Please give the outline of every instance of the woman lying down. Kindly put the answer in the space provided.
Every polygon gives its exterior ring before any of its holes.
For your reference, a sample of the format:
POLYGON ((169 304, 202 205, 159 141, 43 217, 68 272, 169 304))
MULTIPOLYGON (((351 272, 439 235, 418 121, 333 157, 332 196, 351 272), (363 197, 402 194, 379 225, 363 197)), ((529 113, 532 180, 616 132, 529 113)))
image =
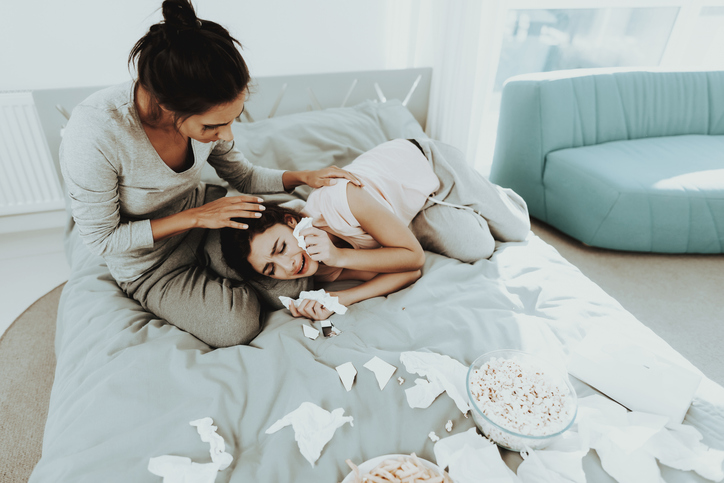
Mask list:
MULTIPOLYGON (((314 189, 301 213, 268 203, 260 219, 243 219, 249 229, 223 228, 221 235, 222 252, 227 264, 245 279, 259 279, 263 276, 284 280, 313 276, 316 283, 342 280, 362 280, 361 285, 331 293, 344 306, 397 291, 413 283, 420 278, 425 259, 423 248, 408 226, 427 201, 429 196, 438 190, 440 182, 418 143, 414 140, 398 139, 380 145, 361 155, 345 168, 364 182, 361 188, 343 179, 333 180, 332 185, 314 189), (301 231, 307 251, 300 247, 292 232, 303 217, 311 217, 314 225, 301 231)), ((297 307, 291 303, 289 309, 295 317, 324 320, 334 313, 315 301, 306 299, 297 307)))

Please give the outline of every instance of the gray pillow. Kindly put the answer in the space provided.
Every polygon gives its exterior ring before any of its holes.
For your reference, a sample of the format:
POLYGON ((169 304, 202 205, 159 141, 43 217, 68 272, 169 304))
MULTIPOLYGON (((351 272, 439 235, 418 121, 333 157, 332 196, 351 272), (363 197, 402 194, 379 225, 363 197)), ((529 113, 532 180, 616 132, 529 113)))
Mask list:
MULTIPOLYGON (((272 168, 290 170, 313 170, 333 165, 344 167, 364 152, 389 140, 400 138, 426 138, 424 131, 409 111, 397 99, 382 103, 368 101, 353 107, 326 109, 282 116, 250 123, 235 123, 232 127, 235 138, 235 145, 253 164, 272 168)), ((206 165, 202 174, 204 182, 227 185, 220 180, 210 166, 206 165)), ((300 188, 301 194, 305 199, 309 190, 300 188)))

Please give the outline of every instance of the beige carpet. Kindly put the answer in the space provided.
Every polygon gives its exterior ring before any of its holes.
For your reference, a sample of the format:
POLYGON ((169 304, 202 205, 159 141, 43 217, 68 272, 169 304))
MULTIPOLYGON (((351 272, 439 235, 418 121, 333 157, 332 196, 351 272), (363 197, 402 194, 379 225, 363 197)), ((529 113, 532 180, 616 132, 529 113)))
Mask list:
MULTIPOLYGON (((613 252, 584 246, 543 223, 533 221, 533 231, 545 241, 551 244, 568 260, 615 298, 628 310, 690 360, 709 377, 720 384, 724 384, 724 359, 721 348, 724 336, 724 255, 667 255, 613 252)), ((41 454, 42 440, 55 368, 54 339, 58 301, 62 289, 62 285, 42 297, 17 319, 0 340, 0 481, 4 483, 26 483, 41 454)))
POLYGON ((559 253, 620 303, 625 308, 687 358, 707 376, 719 384, 724 385, 724 352, 721 347, 724 342, 724 255, 673 255, 610 251, 586 246, 542 222, 533 220, 533 232, 557 249, 559 253))
POLYGON ((7 483, 27 482, 33 469, 41 455, 43 435, 56 363, 54 350, 55 324, 59 299, 63 284, 42 297, 30 307, 9 327, 0 340, 0 481, 7 483))

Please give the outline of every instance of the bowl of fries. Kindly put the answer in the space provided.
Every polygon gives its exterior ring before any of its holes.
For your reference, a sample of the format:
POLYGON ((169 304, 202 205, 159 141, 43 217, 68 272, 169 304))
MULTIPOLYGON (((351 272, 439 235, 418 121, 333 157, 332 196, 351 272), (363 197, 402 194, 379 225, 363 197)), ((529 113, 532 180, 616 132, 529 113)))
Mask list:
POLYGON ((345 461, 352 470, 341 483, 423 483, 454 483, 446 472, 431 462, 418 457, 413 452, 411 455, 395 454, 384 455, 366 461, 358 466, 349 459, 345 461))

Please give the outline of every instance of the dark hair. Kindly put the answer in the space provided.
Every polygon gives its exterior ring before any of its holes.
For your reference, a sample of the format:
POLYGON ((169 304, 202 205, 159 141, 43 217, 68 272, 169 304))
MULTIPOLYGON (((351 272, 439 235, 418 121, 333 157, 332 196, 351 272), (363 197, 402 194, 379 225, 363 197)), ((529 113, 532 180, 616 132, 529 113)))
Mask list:
POLYGON ((296 211, 274 204, 265 204, 265 208, 260 218, 249 219, 245 218, 236 218, 232 220, 249 225, 247 229, 221 228, 220 241, 223 257, 227 265, 237 273, 243 280, 260 280, 263 276, 254 270, 248 260, 251 249, 251 242, 255 236, 278 224, 286 224, 288 215, 298 221, 302 218, 296 211))
POLYGON ((175 121, 206 112, 213 107, 232 102, 247 88, 250 78, 247 66, 238 49, 241 45, 224 27, 212 21, 198 19, 191 3, 187 0, 164 0, 162 6, 164 21, 151 26, 149 30, 135 45, 129 55, 129 66, 135 62, 139 84, 150 93, 152 98, 151 115, 157 119, 161 113, 159 105, 173 112, 175 121))

